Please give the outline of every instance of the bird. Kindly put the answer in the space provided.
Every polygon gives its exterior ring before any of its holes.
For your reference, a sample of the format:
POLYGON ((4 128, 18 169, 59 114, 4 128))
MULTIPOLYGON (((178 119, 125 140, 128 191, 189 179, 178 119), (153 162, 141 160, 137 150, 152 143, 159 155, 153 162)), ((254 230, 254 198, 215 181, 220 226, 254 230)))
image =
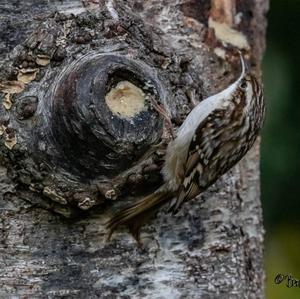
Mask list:
POLYGON ((168 213, 176 214, 184 203, 198 196, 241 160, 252 146, 259 135, 265 118, 265 106, 262 86, 254 74, 250 72, 240 52, 241 72, 239 77, 224 90, 203 100, 193 108, 177 131, 176 137, 167 145, 164 164, 161 171, 163 176, 164 182, 157 190, 145 197, 127 206, 115 214, 107 223, 109 241, 114 231, 122 225, 126 225, 137 242, 141 245, 140 233, 141 227, 157 212, 165 205, 169 203, 168 213))

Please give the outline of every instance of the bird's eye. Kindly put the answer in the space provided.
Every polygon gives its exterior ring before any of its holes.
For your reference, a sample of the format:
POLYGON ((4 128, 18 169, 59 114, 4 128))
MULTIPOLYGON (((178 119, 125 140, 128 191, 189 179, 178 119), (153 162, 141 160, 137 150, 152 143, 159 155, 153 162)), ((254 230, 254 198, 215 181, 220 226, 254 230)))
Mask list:
POLYGON ((240 85, 239 87, 243 90, 245 90, 247 88, 247 84, 246 81, 243 81, 240 85))

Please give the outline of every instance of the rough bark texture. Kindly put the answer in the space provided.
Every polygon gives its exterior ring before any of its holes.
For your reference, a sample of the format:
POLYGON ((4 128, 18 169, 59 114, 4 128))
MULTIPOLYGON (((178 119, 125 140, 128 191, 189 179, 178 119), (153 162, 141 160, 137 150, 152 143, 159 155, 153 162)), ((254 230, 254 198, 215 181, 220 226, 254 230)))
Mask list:
POLYGON ((194 103, 226 87, 240 72, 236 48, 241 49, 253 70, 258 74, 264 48, 267 0, 228 1, 202 0, 92 1, 88 0, 48 1, 14 1, 2 0, 0 16, 0 88, 2 101, 0 112, 0 298, 264 298, 263 249, 263 231, 259 183, 259 142, 238 165, 201 196, 186 204, 178 215, 171 216, 163 212, 141 231, 144 248, 140 248, 126 231, 117 232, 110 243, 105 241, 106 232, 105 224, 112 213, 127 202, 133 201, 161 185, 160 170, 169 133, 167 124, 151 107, 151 99, 159 100, 169 114, 175 127, 179 125, 194 103), (145 102, 142 112, 128 119, 111 112, 105 102, 105 94, 119 82, 126 79, 145 92, 145 102), (161 147, 150 147, 161 142, 161 147))

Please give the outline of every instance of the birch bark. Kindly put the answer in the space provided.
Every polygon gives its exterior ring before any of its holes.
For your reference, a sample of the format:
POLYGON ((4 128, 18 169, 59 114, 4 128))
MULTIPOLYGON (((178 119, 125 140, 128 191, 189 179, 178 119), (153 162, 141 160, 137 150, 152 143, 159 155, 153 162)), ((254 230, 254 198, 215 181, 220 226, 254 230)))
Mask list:
MULTIPOLYGON (((253 70, 260 75, 260 65, 265 45, 266 14, 268 7, 268 0, 228 1, 186 0, 104 1, 98 0, 38 1, 0 0, 0 51, 1 61, 0 82, 15 81, 21 69, 40 69, 34 78, 25 73, 25 84, 17 94, 2 87, 2 101, 8 100, 9 109, 2 107, 0 116, 2 132, 0 165, 0 298, 239 298, 264 298, 263 243, 263 228, 260 195, 259 162, 259 141, 241 162, 198 198, 184 205, 182 211, 173 217, 162 212, 141 232, 145 248, 138 248, 131 236, 124 231, 117 232, 110 243, 105 242, 105 223, 114 210, 142 195, 141 191, 123 193, 123 188, 116 200, 95 200, 88 208, 81 209, 82 198, 78 195, 75 209, 73 201, 66 204, 56 195, 47 193, 53 186, 43 181, 42 193, 32 191, 32 178, 26 174, 29 158, 24 158, 24 165, 9 165, 10 161, 16 161, 28 134, 26 130, 35 130, 34 122, 30 120, 8 121, 10 113, 18 113, 18 102, 24 96, 38 96, 37 115, 41 115, 39 108, 45 100, 45 88, 50 89, 57 76, 64 72, 66 61, 71 62, 70 53, 74 56, 74 60, 104 48, 107 54, 114 53, 115 49, 109 39, 128 43, 132 49, 131 55, 148 64, 153 61, 168 83, 166 104, 174 122, 178 125, 190 108, 190 102, 197 101, 225 88, 239 73, 238 57, 233 52, 239 47, 245 54, 253 70), (47 65, 37 64, 20 58, 22 50, 34 47, 40 27, 48 32, 37 42, 45 47, 38 58, 47 65), (10 150, 4 143, 9 141, 11 131, 4 131, 11 126, 22 137, 16 140, 17 144, 10 150), (61 44, 47 42, 49 32, 55 37, 55 30, 67 30, 61 44), (132 24, 122 34, 122 26, 128 24, 132 18, 132 24), (105 36, 101 42, 97 36, 100 28, 105 36), (91 35, 90 39, 82 40, 87 34, 91 35), (150 58, 144 58, 147 49, 150 58), (64 44, 68 49, 67 53, 63 51, 64 44), (107 11, 99 15, 99 9, 107 11), (126 39, 130 34, 130 42, 126 39), (58 18, 56 11, 61 13, 58 18)), ((159 166, 145 176, 153 178, 154 185, 159 184, 159 166)), ((138 167, 132 183, 138 182, 142 170, 138 167)), ((81 190, 86 183, 81 181, 73 186, 76 190, 79 183, 81 190)), ((148 189, 151 182, 142 180, 141 185, 146 184, 148 189)), ((88 194, 99 191, 91 188, 88 194)), ((67 174, 73 170, 63 168, 67 174)), ((127 185, 122 181, 122 188, 127 185)))

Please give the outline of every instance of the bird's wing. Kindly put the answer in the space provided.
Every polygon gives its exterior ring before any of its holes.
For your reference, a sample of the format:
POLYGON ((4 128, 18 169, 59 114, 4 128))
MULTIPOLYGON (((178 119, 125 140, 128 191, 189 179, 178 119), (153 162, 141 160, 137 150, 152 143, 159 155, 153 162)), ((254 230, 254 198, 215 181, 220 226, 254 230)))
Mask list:
POLYGON ((213 111, 210 115, 201 122, 196 130, 189 147, 188 154, 185 166, 185 172, 184 179, 179 191, 177 199, 170 208, 169 211, 176 213, 184 202, 189 200, 195 197, 203 191, 208 186, 201 186, 200 182, 202 175, 215 152, 218 150, 220 143, 220 139, 218 136, 223 132, 221 126, 224 126, 224 120, 226 111, 222 109, 218 109, 213 111))

